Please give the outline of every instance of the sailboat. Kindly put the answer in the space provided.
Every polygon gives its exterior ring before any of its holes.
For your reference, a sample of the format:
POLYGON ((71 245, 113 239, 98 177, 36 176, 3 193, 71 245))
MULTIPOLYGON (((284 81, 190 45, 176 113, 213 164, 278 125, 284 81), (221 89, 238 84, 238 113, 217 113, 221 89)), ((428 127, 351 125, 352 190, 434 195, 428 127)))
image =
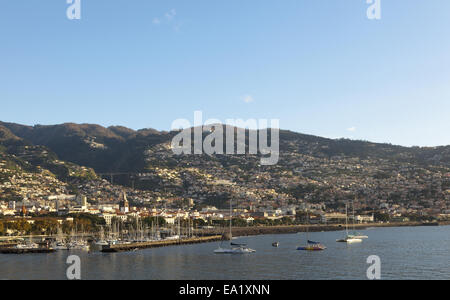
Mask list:
POLYGON ((355 239, 366 239, 369 237, 366 235, 364 235, 358 232, 356 232, 355 227, 355 219, 354 204, 354 200, 352 204, 353 208, 353 232, 349 236, 355 239))
POLYGON ((101 247, 109 245, 109 243, 105 240, 105 236, 103 227, 100 227, 99 235, 99 239, 95 242, 95 245, 101 248, 101 247))
POLYGON ((306 251, 321 251, 326 249, 326 247, 322 244, 319 242, 317 242, 309 240, 309 212, 307 215, 308 222, 307 231, 307 242, 306 246, 301 246, 297 248, 297 250, 306 251))
POLYGON ((74 231, 72 228, 71 236, 71 240, 68 246, 69 250, 81 250, 88 251, 90 247, 89 247, 88 243, 84 240, 84 233, 82 229, 82 238, 80 241, 78 238, 77 230, 74 231))
POLYGON ((222 244, 220 245, 218 249, 214 250, 215 255, 216 254, 243 254, 252 253, 256 252, 256 250, 249 248, 248 248, 246 244, 239 244, 231 242, 232 240, 232 201, 230 198, 230 248, 221 248, 222 244))
POLYGON ((57 231, 57 238, 53 247, 56 250, 69 250, 69 248, 67 244, 64 239, 64 235, 60 226, 58 226, 57 231))
POLYGON ((336 242, 344 242, 348 244, 358 243, 362 243, 362 239, 354 237, 356 236, 349 235, 348 230, 348 205, 346 202, 346 235, 344 238, 336 240, 336 242))

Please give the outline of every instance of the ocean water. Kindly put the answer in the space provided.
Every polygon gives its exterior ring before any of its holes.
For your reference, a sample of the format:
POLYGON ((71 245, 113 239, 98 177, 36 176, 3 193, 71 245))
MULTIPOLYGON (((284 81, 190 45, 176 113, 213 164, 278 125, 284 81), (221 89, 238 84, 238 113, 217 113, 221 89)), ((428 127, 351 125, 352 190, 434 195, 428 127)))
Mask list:
POLYGON ((258 252, 245 255, 217 255, 212 252, 219 247, 219 243, 214 243, 169 247, 111 254, 62 251, 50 254, 10 255, 0 254, 0 279, 67 279, 66 272, 69 266, 66 262, 68 256, 75 254, 81 258, 81 279, 141 279, 206 280, 210 279, 223 280, 251 280, 354 279, 367 279, 367 270, 370 266, 367 262, 368 256, 377 255, 381 260, 381 279, 389 280, 396 279, 425 279, 450 280, 450 226, 432 227, 376 228, 360 231, 370 237, 361 244, 346 245, 335 241, 343 236, 343 232, 325 232, 311 233, 309 238, 324 243, 328 249, 318 252, 297 251, 296 247, 304 244, 307 238, 305 233, 295 234, 258 236, 239 238, 235 242, 244 242, 258 252), (277 249, 271 246, 276 240, 281 244, 277 249))

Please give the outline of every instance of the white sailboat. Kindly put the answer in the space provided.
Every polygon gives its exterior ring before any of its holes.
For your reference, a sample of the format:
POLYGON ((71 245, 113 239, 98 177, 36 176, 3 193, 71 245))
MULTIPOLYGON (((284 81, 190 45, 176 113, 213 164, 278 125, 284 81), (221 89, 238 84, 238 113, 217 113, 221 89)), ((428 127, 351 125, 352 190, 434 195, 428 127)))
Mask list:
POLYGON ((216 254, 247 254, 256 252, 256 250, 249 248, 248 248, 246 244, 241 244, 233 243, 232 240, 232 201, 230 198, 230 248, 222 248, 222 244, 220 245, 218 249, 214 250, 215 255, 216 254))
MULTIPOLYGON (((73 230, 72 229, 71 237, 71 241, 68 246, 69 250, 78 250, 89 251, 90 248, 88 244, 83 238, 80 240, 78 239, 77 232, 73 230)), ((83 235, 84 237, 84 232, 83 235)))
POLYGON ((348 205, 346 202, 346 235, 344 238, 336 240, 336 242, 344 242, 348 244, 361 243, 362 241, 362 239, 354 237, 355 236, 349 235, 348 230, 348 205))
POLYGON ((69 248, 67 244, 64 239, 64 235, 60 226, 58 226, 57 231, 57 238, 53 246, 54 249, 57 250, 69 250, 69 248))
POLYGON ((110 245, 109 244, 105 239, 104 231, 103 227, 100 227, 99 235, 99 239, 95 242, 95 245, 98 247, 100 247, 100 249, 104 246, 110 245))
POLYGON ((358 232, 356 232, 355 227, 355 219, 354 204, 354 200, 352 204, 353 208, 353 232, 349 236, 355 239, 366 239, 369 237, 366 235, 364 235, 358 232))

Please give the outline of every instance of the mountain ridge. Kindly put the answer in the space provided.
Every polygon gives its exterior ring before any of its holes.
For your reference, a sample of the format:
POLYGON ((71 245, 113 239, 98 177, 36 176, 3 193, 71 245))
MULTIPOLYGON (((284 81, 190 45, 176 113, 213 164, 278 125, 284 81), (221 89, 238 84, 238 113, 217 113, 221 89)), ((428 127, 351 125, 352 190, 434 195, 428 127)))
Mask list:
MULTIPOLYGON (((66 123, 54 125, 39 125, 31 126, 14 123, 0 122, 0 141, 6 142, 27 143, 45 146, 57 154, 59 158, 78 164, 91 167, 100 172, 123 171, 144 171, 144 160, 143 153, 149 148, 162 143, 169 143, 177 131, 166 132, 148 128, 137 130, 131 129, 120 125, 107 127, 95 124, 86 124, 66 123), (125 164, 130 160, 132 155, 141 162, 131 163, 128 168, 125 164), (113 163, 114 158, 122 157, 123 164, 113 163), (130 158, 123 159, 124 155, 130 158)), ((407 160, 417 163, 438 162, 446 165, 450 164, 450 146, 430 147, 408 147, 383 143, 376 143, 367 141, 343 139, 332 139, 285 130, 280 130, 280 151, 289 152, 298 152, 309 155, 330 157, 339 156, 357 157, 361 158, 376 157, 394 159, 402 161, 407 160)))
MULTIPOLYGON (((323 202, 332 207, 345 200, 359 197, 374 205, 383 199, 395 203, 409 202, 415 205, 429 206, 429 198, 443 204, 450 200, 450 146, 421 148, 343 139, 336 140, 284 130, 279 131, 280 153, 278 164, 271 166, 260 165, 260 155, 175 155, 171 149, 171 140, 179 131, 165 132, 152 129, 133 130, 122 126, 103 127, 99 125, 67 123, 57 125, 31 126, 0 122, 0 157, 11 165, 35 171, 47 169, 63 181, 98 178, 99 173, 105 179, 111 179, 110 174, 115 174, 113 183, 140 190, 149 191, 154 198, 179 199, 194 199, 198 203, 224 207, 229 199, 261 203, 271 203, 276 206, 304 201, 313 202, 323 202)), ((211 132, 203 132, 203 138, 211 132)))

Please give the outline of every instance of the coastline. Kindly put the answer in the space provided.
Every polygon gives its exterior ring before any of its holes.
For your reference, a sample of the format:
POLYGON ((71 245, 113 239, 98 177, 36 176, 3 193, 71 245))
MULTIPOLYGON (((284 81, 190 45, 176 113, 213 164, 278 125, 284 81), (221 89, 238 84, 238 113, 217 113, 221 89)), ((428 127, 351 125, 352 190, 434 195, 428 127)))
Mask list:
MULTIPOLYGON (((188 239, 152 242, 112 245, 99 250, 104 253, 125 252, 153 248, 176 246, 192 244, 196 244, 207 243, 230 239, 227 227, 204 230, 196 230, 197 237, 188 239)), ((278 234, 294 234, 308 231, 311 232, 336 232, 345 230, 345 224, 319 224, 315 225, 267 226, 245 227, 232 227, 232 237, 241 237, 278 234)), ((450 221, 444 221, 437 223, 407 222, 354 224, 355 230, 363 230, 369 228, 410 227, 433 226, 446 226, 450 225, 450 221)), ((3 247, 0 251, 1 254, 9 254, 36 253, 32 251, 11 251, 14 249, 7 249, 3 247)), ((53 250, 47 252, 55 252, 53 250)))
MULTIPOLYGON (((345 230, 345 224, 322 224, 318 225, 303 225, 281 226, 269 226, 247 227, 232 227, 232 235, 235 237, 239 237, 263 235, 276 234, 290 234, 309 231, 311 232, 340 231, 345 230)), ((432 226, 443 226, 450 225, 449 220, 444 222, 434 223, 412 222, 378 223, 359 224, 355 224, 355 230, 363 230, 369 228, 396 227, 409 227, 432 226)), ((208 234, 214 235, 223 234, 223 229, 208 230, 208 234)))

